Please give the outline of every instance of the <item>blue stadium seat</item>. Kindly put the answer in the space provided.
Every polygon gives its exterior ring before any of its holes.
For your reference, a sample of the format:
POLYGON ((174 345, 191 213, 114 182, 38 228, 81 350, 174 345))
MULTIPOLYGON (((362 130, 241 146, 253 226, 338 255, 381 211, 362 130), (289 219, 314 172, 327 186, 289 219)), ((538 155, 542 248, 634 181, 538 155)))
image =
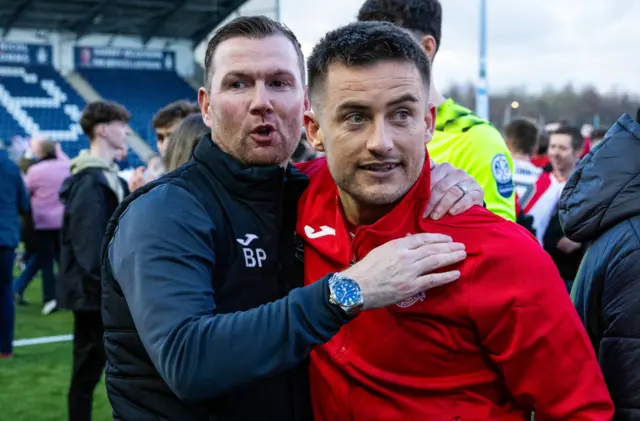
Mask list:
MULTIPOLYGON (((41 133, 54 140, 60 141, 63 151, 70 157, 74 157, 89 146, 88 138, 83 134, 78 122, 86 102, 54 68, 41 66, 14 66, 0 65, 0 140, 8 142, 15 136, 29 137, 34 134, 41 133)), ((127 160, 130 166, 145 165, 140 158, 130 149, 127 160)))
POLYGON ((88 140, 77 123, 83 109, 85 102, 54 68, 39 66, 14 66, 0 65, 0 137, 8 141, 15 136, 27 137, 40 132, 54 140, 60 141, 63 149, 70 157, 76 156, 80 150, 88 147, 88 140))
POLYGON ((85 78, 101 96, 119 103, 126 107, 132 115, 131 127, 157 152, 155 133, 152 127, 151 122, 154 115, 158 110, 173 101, 184 99, 195 102, 197 98, 197 92, 173 71, 156 71, 105 69, 78 69, 79 74, 85 78))

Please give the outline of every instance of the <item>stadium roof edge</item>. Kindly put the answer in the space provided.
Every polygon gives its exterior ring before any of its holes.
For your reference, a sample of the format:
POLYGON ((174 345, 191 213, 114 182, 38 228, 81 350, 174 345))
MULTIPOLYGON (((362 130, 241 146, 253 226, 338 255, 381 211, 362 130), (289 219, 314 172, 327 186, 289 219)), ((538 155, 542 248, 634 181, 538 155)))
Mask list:
POLYGON ((139 37, 144 44, 154 37, 190 40, 195 46, 204 39, 235 10, 244 4, 248 0, 45 0, 18 0, 11 2, 1 2, 0 7, 0 24, 3 38, 13 29, 26 29, 38 31, 69 32, 75 34, 77 40, 91 34, 103 34, 139 37))

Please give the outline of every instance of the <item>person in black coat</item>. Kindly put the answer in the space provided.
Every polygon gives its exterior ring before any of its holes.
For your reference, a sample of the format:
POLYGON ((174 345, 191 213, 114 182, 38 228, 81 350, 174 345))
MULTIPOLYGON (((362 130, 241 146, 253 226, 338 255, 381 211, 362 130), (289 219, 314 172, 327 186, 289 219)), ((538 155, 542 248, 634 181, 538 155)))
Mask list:
POLYGON ((113 160, 126 146, 126 138, 130 131, 128 124, 130 117, 129 112, 116 103, 100 100, 87 104, 79 123, 90 140, 90 149, 81 151, 71 162, 70 170, 71 176, 65 180, 59 192, 61 201, 65 206, 61 234, 60 280, 57 286, 57 307, 73 311, 74 324, 73 337, 73 358, 71 378, 68 394, 68 405, 69 421, 91 421, 93 391, 99 382, 106 363, 106 359, 103 341, 104 328, 101 316, 101 248, 108 221, 118 205, 129 193, 127 183, 118 176, 118 166, 113 160))
POLYGON ((566 236, 572 241, 589 244, 574 284, 572 294, 576 306, 593 344, 616 409, 614 420, 640 420, 640 124, 625 114, 613 125, 604 138, 581 162, 565 186, 559 204, 559 216, 566 236))

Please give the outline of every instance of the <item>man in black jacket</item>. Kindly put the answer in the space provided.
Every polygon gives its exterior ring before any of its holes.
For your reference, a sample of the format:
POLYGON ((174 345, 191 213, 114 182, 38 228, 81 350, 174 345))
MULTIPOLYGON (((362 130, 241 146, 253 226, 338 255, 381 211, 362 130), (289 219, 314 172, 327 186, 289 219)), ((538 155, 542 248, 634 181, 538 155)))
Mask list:
POLYGON ((69 421, 83 421, 91 419, 92 400, 93 391, 100 379, 105 363, 103 336, 104 330, 100 314, 101 302, 100 261, 102 240, 110 217, 118 205, 128 193, 126 182, 118 177, 118 168, 114 161, 116 154, 126 146, 126 137, 130 130, 128 124, 131 115, 122 107, 112 102, 98 101, 87 105, 80 120, 81 127, 90 140, 90 149, 81 152, 71 163, 71 175, 64 183, 60 191, 60 198, 65 207, 61 232, 62 237, 59 286, 57 291, 59 307, 72 310, 74 316, 73 370, 68 398, 69 421))
POLYGON ((616 409, 614 420, 640 420, 640 162, 640 124, 627 115, 623 115, 606 134, 604 139, 582 160, 564 188, 559 205, 559 215, 566 237, 575 242, 589 244, 575 281, 572 293, 575 304, 593 344, 616 409))
MULTIPOLYGON (((172 173, 135 191, 117 210, 108 227, 103 250, 103 313, 107 359, 106 388, 117 420, 307 420, 311 418, 306 360, 313 346, 326 342, 354 316, 338 305, 337 296, 348 296, 350 290, 329 290, 329 276, 302 289, 302 244, 295 238, 296 203, 308 179, 288 163, 301 136, 303 112, 310 107, 304 88, 304 63, 299 43, 287 28, 264 17, 241 17, 222 27, 210 40, 205 60, 206 80, 198 95, 204 121, 212 130, 197 146, 192 160, 172 173)), ((465 257, 463 246, 436 234, 408 237, 385 245, 385 259, 366 258, 357 263, 367 275, 357 280, 361 288, 361 309, 379 308, 411 296, 419 291, 456 280, 456 271, 433 272, 465 257)), ((441 185, 457 194, 476 189, 478 185, 468 178, 441 185), (466 185, 461 188, 453 187, 458 181, 466 185)), ((443 199, 445 210, 452 204, 443 199)), ((327 230, 317 235, 332 235, 327 230)))

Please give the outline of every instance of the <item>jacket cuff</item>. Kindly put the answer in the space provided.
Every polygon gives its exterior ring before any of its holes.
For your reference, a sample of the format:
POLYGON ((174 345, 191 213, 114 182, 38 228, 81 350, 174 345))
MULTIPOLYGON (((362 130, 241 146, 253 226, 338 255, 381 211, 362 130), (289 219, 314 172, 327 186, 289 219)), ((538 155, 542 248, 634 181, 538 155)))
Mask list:
POLYGON ((338 332, 341 327, 354 318, 350 316, 340 308, 330 302, 329 280, 333 274, 331 273, 304 288, 309 290, 303 305, 308 306, 315 309, 315 313, 318 325, 324 330, 330 331, 334 334, 338 332))

